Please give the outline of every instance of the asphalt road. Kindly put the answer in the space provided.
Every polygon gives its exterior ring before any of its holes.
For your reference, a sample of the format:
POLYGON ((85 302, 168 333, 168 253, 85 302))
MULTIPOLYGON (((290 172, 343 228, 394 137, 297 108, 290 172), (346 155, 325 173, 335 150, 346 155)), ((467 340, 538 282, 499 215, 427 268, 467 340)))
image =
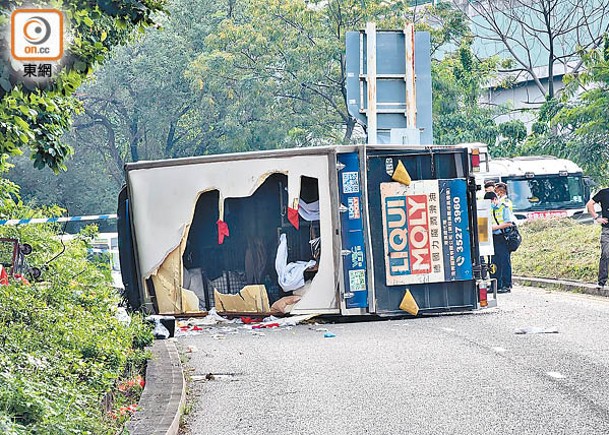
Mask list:
POLYGON ((474 434, 609 434, 609 299, 518 287, 511 294, 499 295, 499 307, 472 314, 341 324, 298 325, 290 329, 270 330, 261 336, 237 327, 213 330, 178 338, 179 348, 193 350, 187 363, 192 408, 185 420, 187 434, 474 434), (335 334, 335 338, 324 338, 323 327, 335 334), (203 377, 210 373, 215 374, 210 380, 203 377))

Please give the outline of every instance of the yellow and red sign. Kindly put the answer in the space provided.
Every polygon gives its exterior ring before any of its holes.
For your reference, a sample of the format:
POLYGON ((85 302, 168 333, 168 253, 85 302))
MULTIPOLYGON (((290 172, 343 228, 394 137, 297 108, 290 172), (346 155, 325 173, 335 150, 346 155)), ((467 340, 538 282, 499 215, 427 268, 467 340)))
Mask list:
POLYGON ((449 180, 421 180, 413 181, 410 186, 395 182, 380 183, 386 280, 388 286, 472 279, 469 219, 467 207, 466 181, 462 179, 449 180))

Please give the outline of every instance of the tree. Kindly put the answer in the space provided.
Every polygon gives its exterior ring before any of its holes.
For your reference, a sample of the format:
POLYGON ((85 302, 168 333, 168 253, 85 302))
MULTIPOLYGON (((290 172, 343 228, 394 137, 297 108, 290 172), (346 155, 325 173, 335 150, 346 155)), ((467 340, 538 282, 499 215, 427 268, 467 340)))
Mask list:
MULTIPOLYGON (((30 148, 35 168, 49 167, 56 172, 66 168, 64 162, 73 152, 72 148, 62 141, 61 136, 69 126, 73 115, 79 111, 79 103, 71 96, 97 64, 103 60, 111 48, 131 40, 135 30, 145 28, 154 24, 152 17, 154 13, 162 10, 165 0, 125 0, 92 2, 84 0, 68 0, 58 1, 53 4, 64 12, 71 34, 71 43, 59 64, 60 71, 54 80, 46 82, 25 80, 20 63, 8 59, 8 27, 11 10, 22 5, 22 1, 10 0, 3 3, 7 6, 0 11, 0 50, 3 54, 0 60, 0 154, 14 155, 21 153, 21 148, 30 148)), ((44 6, 49 2, 37 0, 29 3, 29 7, 44 6)))
POLYGON ((379 29, 403 28, 405 22, 411 19, 421 27, 433 30, 434 47, 460 37, 465 31, 463 20, 455 10, 445 5, 435 8, 409 8, 408 4, 400 2, 341 0, 326 1, 280 0, 249 0, 244 2, 220 23, 218 31, 204 40, 209 49, 197 58, 189 75, 213 101, 224 101, 228 108, 225 114, 229 127, 251 131, 274 121, 277 128, 272 131, 287 132, 287 136, 277 146, 349 142, 356 126, 355 119, 348 114, 346 99, 345 36, 347 31, 363 29, 367 21, 375 21, 379 29))
POLYGON ((445 144, 453 144, 465 142, 483 142, 491 146, 495 144, 498 133, 498 129, 494 121, 494 116, 498 113, 498 109, 487 106, 481 106, 479 102, 482 92, 483 86, 493 78, 497 70, 498 58, 493 58, 481 61, 474 56, 471 49, 472 40, 468 39, 461 45, 457 51, 444 57, 441 61, 432 64, 433 105, 434 134, 436 143, 445 144))
MULTIPOLYGON (((104 214, 115 213, 117 206, 117 194, 123 182, 122 177, 118 182, 109 171, 111 164, 105 160, 106 156, 95 149, 85 146, 79 146, 78 151, 66 163, 67 171, 55 174, 50 171, 41 171, 33 168, 31 162, 27 156, 17 156, 10 159, 15 168, 10 169, 7 175, 9 179, 19 183, 22 200, 31 207, 38 207, 49 204, 57 204, 67 211, 70 216, 104 214)), ((66 142, 71 144, 72 140, 67 138, 66 142)))
POLYGON ((214 130, 210 124, 220 125, 223 117, 215 117, 206 97, 191 89, 191 82, 184 77, 191 61, 206 48, 201 40, 216 28, 216 23, 221 20, 228 3, 209 0, 179 1, 168 5, 168 14, 158 17, 156 21, 160 28, 148 28, 141 37, 125 46, 115 47, 107 59, 75 93, 83 112, 75 117, 71 131, 63 137, 64 141, 79 151, 66 163, 68 172, 54 177, 49 174, 31 173, 24 158, 14 159, 15 167, 8 175, 21 185, 24 199, 34 204, 54 202, 68 208, 71 214, 95 214, 112 212, 116 206, 116 195, 123 182, 123 167, 125 163, 142 159, 172 158, 216 152, 216 142, 209 132, 214 130))
POLYGON ((191 81, 185 78, 191 61, 206 49, 202 42, 207 35, 215 31, 217 23, 235 2, 216 2, 210 0, 178 1, 168 6, 169 16, 160 21, 161 31, 147 31, 143 38, 127 47, 120 47, 114 51, 110 60, 98 72, 94 82, 82 88, 78 94, 86 111, 75 123, 77 137, 88 137, 90 145, 111 154, 119 175, 125 162, 146 159, 180 157, 206 153, 215 146, 210 124, 221 120, 214 120, 214 110, 208 97, 201 95, 193 89, 191 81))
POLYGON ((605 35, 603 47, 583 54, 582 59, 584 70, 579 74, 570 74, 565 78, 566 85, 565 92, 561 99, 548 102, 545 112, 550 128, 541 129, 531 138, 529 146, 533 149, 548 152, 574 160, 584 168, 586 172, 604 183, 609 173, 609 126, 606 121, 609 117, 609 38, 605 35))
MULTIPOLYGON (((342 119, 354 125, 343 104, 344 76, 331 81, 319 73, 315 77, 327 81, 304 80, 308 70, 341 71, 344 54, 344 29, 349 25, 344 14, 337 34, 326 35, 318 51, 331 52, 334 57, 318 56, 308 45, 309 41, 284 20, 302 21, 304 16, 288 15, 312 13, 309 27, 318 32, 327 24, 321 11, 327 9, 323 4, 313 7, 300 1, 281 2, 274 5, 283 12, 274 14, 253 1, 176 1, 169 8, 169 17, 159 22, 164 27, 158 32, 149 32, 135 44, 115 50, 110 61, 97 72, 95 82, 82 88, 78 93, 85 110, 75 123, 76 138, 107 154, 113 178, 120 178, 124 162, 163 157, 167 158, 218 152, 251 150, 282 146, 298 146, 326 141, 340 141, 342 119), (303 79, 296 81, 297 74, 266 74, 280 63, 278 51, 289 42, 290 71, 297 71, 303 79), (257 60, 254 71, 229 62, 245 61, 242 48, 267 53, 257 60), (339 108, 343 117, 327 119, 326 114, 339 108)), ((467 30, 462 14, 446 5, 435 8, 423 8, 409 16, 434 35, 434 47, 453 41, 467 30)), ((387 27, 403 27, 403 15, 411 11, 398 8, 388 9, 387 27)), ((329 6, 339 14, 341 9, 349 9, 350 2, 336 2, 329 6)), ((365 18, 360 18, 355 25, 365 26, 365 18)))
MULTIPOLYGON (((480 46, 514 60, 515 67, 505 71, 519 76, 523 74, 526 79, 534 82, 540 93, 550 99, 555 98, 554 78, 559 66, 561 71, 577 73, 582 69, 583 64, 578 54, 581 49, 588 50, 597 48, 602 42, 602 35, 609 30, 609 3, 601 0, 476 0, 467 2, 474 31, 483 42, 480 46)), ((454 3, 464 3, 459 0, 454 3)))
POLYGON ((511 157, 521 155, 523 146, 527 137, 527 128, 521 120, 511 120, 506 122, 505 122, 498 125, 500 137, 499 142, 495 148, 494 156, 500 156, 511 157))

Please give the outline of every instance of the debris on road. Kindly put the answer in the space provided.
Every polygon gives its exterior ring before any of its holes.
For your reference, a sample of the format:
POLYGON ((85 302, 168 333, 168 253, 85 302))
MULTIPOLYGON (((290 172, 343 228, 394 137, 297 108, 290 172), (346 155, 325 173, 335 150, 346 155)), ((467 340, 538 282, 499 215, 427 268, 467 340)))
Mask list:
MULTIPOLYGON (((261 329, 278 330, 287 330, 316 316, 318 314, 307 314, 281 318, 273 316, 262 318, 247 316, 234 319, 228 319, 221 316, 214 310, 210 310, 209 314, 204 318, 191 318, 187 320, 181 320, 177 322, 177 335, 191 335, 203 333, 209 333, 213 339, 221 340, 230 334, 239 334, 239 330, 243 329, 253 331, 260 331, 261 329)), ((252 335, 265 335, 262 333, 256 334, 252 333, 252 335)))
POLYGON ((515 329, 514 333, 518 335, 529 334, 552 334, 557 333, 559 332, 557 328, 550 328, 530 327, 527 327, 523 328, 519 328, 515 329))
POLYGON ((172 337, 174 334, 167 328, 173 321, 173 325, 175 325, 175 319, 171 316, 151 315, 146 318, 147 321, 153 323, 154 327, 153 334, 156 339, 166 339, 172 337))

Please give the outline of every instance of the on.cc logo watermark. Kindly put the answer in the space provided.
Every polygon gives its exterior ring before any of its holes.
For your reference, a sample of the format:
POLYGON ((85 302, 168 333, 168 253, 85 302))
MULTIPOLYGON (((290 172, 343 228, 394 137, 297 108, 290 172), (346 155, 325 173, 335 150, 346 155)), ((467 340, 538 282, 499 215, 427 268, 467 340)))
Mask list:
POLYGON ((11 54, 14 59, 24 61, 52 61, 59 60, 63 55, 63 15, 59 10, 53 9, 16 9, 11 16, 11 54))

